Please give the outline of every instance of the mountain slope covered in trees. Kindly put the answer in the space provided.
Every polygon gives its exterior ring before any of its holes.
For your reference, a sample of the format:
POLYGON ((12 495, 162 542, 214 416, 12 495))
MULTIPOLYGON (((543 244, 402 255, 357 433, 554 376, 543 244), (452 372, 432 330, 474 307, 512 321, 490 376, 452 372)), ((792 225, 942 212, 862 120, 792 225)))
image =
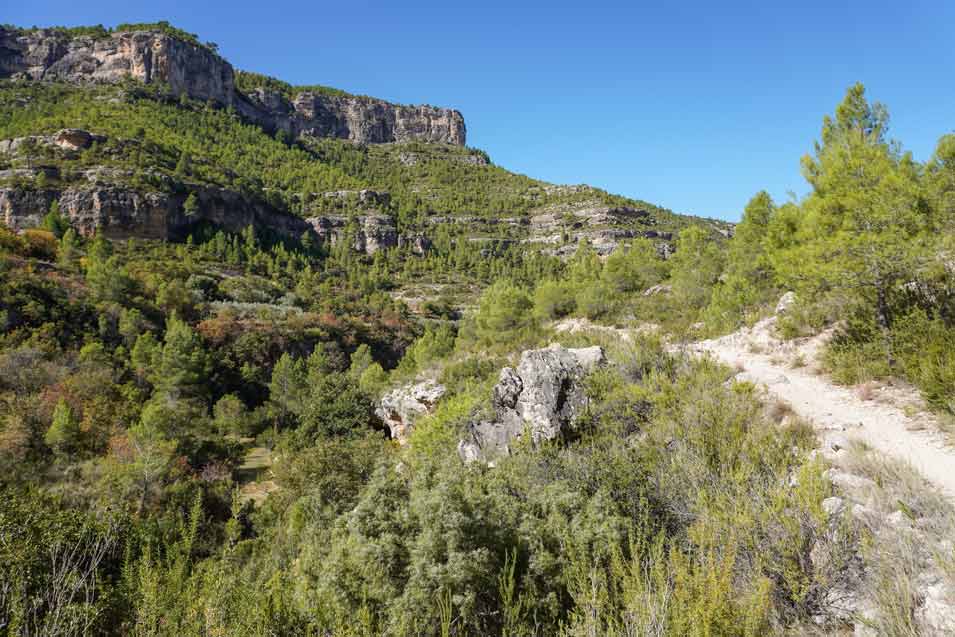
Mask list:
MULTIPOLYGON (((493 166, 484 153, 457 145, 416 141, 379 144, 269 130, 225 105, 135 81, 94 85, 17 78, 0 81, 0 139, 5 139, 0 206, 12 228, 0 228, 0 565, 0 635, 755 635, 838 634, 866 623, 884 635, 928 632, 924 596, 911 594, 919 573, 931 566, 943 587, 952 584, 951 563, 888 541, 849 512, 826 505, 839 490, 808 426, 720 364, 683 357, 673 344, 732 330, 769 313, 782 293, 793 289, 797 299, 780 323, 783 337, 833 328, 826 360, 834 377, 847 383, 891 376, 910 378, 941 414, 952 411, 955 380, 951 262, 954 143, 944 136, 933 159, 920 165, 888 139, 885 111, 852 86, 803 166, 813 191, 802 201, 778 205, 764 192, 754 196, 736 230, 588 188, 549 185, 493 166), (553 341, 568 347, 599 346, 607 360, 588 374, 555 377, 554 400, 574 394, 575 408, 554 437, 515 436, 492 461, 462 457, 460 442, 512 407, 514 371, 553 341), (65 192, 94 192, 100 214, 106 192, 170 198, 188 221, 183 237, 110 239, 73 210, 65 192), (207 210, 210 189, 232 192, 282 218, 342 217, 338 236, 283 232, 264 226, 224 227, 207 210), (427 379, 444 389, 408 426, 405 444, 389 439, 381 396, 427 379), (415 239, 370 250, 357 240, 372 215, 391 218, 399 235, 415 239), (89 130, 92 142, 74 149, 46 141, 65 129, 89 130), (557 330, 568 318, 638 328, 630 331, 557 330), (39 201, 44 209, 19 216, 14 206, 39 201)), ((897 498, 907 519, 941 529, 945 505, 910 481, 897 498)), ((240 91, 269 87, 294 100, 299 90, 238 74, 240 91)), ((162 34, 203 46, 167 28, 162 34)))

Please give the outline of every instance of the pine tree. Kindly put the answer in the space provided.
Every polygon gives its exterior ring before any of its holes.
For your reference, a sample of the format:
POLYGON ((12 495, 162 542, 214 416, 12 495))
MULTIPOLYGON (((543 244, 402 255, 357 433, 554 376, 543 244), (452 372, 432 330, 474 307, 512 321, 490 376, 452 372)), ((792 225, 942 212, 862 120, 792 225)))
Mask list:
POLYGON ((196 397, 203 397, 207 392, 206 383, 210 366, 209 360, 200 338, 189 325, 179 319, 174 315, 168 321, 163 345, 159 358, 157 388, 174 394, 196 397))
POLYGON ((186 216, 193 216, 197 214, 199 210, 198 200, 195 193, 190 193, 185 200, 183 204, 183 210, 186 216))
POLYGON ((867 308, 872 321, 882 336, 887 364, 893 367, 894 357, 891 336, 893 298, 925 259, 925 233, 931 228, 931 215, 919 177, 919 168, 908 154, 903 154, 896 143, 887 140, 888 114, 883 106, 866 102, 864 88, 859 83, 849 89, 834 118, 826 117, 823 124, 822 139, 815 147, 814 155, 803 158, 804 173, 814 190, 803 205, 803 215, 794 246, 775 255, 775 265, 790 286, 803 288, 809 297, 832 290, 867 308))
POLYGON ((278 417, 273 421, 276 433, 280 425, 288 425, 290 417, 301 413, 308 386, 306 382, 307 374, 304 362, 292 357, 286 351, 273 368, 269 389, 269 399, 276 407, 278 411, 278 417))
POLYGON ((44 442, 59 455, 67 455, 78 450, 81 434, 78 420, 75 417, 72 409, 62 398, 54 408, 52 423, 44 437, 44 442))
POLYGON ((61 267, 69 268, 74 264, 79 248, 79 240, 75 231, 70 227, 63 235, 59 243, 58 256, 58 261, 61 267))
POLYGON ((190 174, 191 164, 191 159, 189 154, 184 149, 180 155, 175 168, 175 175, 179 177, 185 177, 190 174))

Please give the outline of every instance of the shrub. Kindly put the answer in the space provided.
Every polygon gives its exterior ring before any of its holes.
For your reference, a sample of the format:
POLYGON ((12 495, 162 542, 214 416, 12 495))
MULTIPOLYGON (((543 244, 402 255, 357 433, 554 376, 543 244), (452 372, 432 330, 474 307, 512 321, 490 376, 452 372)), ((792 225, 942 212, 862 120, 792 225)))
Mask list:
POLYGON ((576 301, 577 311, 589 319, 594 320, 604 317, 612 311, 615 294, 609 286, 600 282, 595 282, 591 284, 585 284, 578 292, 576 296, 576 301))
POLYGON ((301 416, 301 424, 297 432, 297 439, 305 446, 323 437, 361 434, 374 427, 378 422, 374 412, 374 405, 370 398, 360 389, 357 382, 345 373, 334 372, 322 376, 312 388, 303 408, 301 416))
POLYGON ((532 312, 532 303, 525 290, 508 281, 500 280, 485 290, 480 299, 478 310, 474 318, 475 334, 480 341, 487 344, 499 344, 512 343, 528 334, 535 324, 532 312))
POLYGON ((576 300, 570 283, 553 280, 547 280, 540 283, 535 289, 533 299, 533 313, 536 319, 543 322, 563 317, 573 313, 576 308, 576 300))
POLYGON ((24 256, 47 260, 52 260, 56 258, 59 243, 56 237, 52 232, 46 230, 28 229, 23 231, 21 235, 24 246, 24 256))

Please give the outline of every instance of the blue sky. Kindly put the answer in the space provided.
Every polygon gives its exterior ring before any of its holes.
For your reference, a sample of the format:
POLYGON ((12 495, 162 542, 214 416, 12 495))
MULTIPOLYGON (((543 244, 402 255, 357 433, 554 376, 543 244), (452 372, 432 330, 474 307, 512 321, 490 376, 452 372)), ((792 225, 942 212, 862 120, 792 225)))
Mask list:
POLYGON ((753 192, 766 188, 778 201, 807 190, 799 172, 799 157, 810 150, 824 114, 832 111, 849 84, 862 80, 872 98, 886 103, 892 116, 892 134, 921 161, 929 157, 939 136, 955 129, 955 3, 911 1, 691 2, 476 2, 268 1, 30 1, 6 0, 1 21, 22 25, 67 25, 165 20, 219 44, 221 53, 237 67, 273 75, 293 83, 320 83, 401 102, 453 106, 465 113, 469 144, 487 150, 496 163, 512 170, 558 183, 588 183, 687 213, 735 219, 753 192))

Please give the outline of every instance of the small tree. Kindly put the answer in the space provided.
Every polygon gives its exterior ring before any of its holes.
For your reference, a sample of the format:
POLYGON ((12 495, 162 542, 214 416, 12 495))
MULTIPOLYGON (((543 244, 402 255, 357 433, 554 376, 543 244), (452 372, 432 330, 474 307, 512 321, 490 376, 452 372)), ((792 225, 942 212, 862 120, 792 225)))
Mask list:
POLYGON ((75 418, 72 408, 61 398, 54 409, 52 424, 44 436, 44 441, 57 455, 65 456, 76 451, 79 447, 80 437, 79 421, 75 418))
POLYGON ((893 297, 904 283, 911 279, 925 257, 924 233, 931 227, 930 211, 919 180, 920 169, 908 154, 902 154, 897 144, 887 140, 888 115, 883 105, 867 103, 864 86, 858 83, 848 90, 834 117, 824 119, 821 142, 816 143, 814 155, 803 158, 803 171, 814 190, 805 203, 795 246, 776 255, 776 264, 784 279, 794 287, 801 287, 810 296, 836 290, 853 302, 861 303, 882 335, 887 363, 892 367, 894 362, 891 334, 893 297))
POLYGON ((708 302, 713 287, 721 274, 723 254, 718 245, 705 229, 699 226, 692 226, 681 231, 676 243, 676 252, 670 260, 671 272, 671 282, 676 299, 688 311, 698 311, 708 302))
POLYGON ((205 396, 208 391, 206 384, 210 366, 210 361, 200 338, 189 325, 174 316, 168 322, 162 350, 159 356, 158 387, 171 393, 197 397, 205 396))
POLYGON ((767 253, 770 224, 778 209, 767 192, 761 191, 749 201, 729 245, 726 270, 719 285, 715 288, 706 313, 707 322, 713 327, 724 329, 733 329, 745 319, 747 312, 759 304, 771 299, 775 291, 775 273, 767 253))
POLYGON ((521 288, 507 281, 502 280, 495 283, 484 292, 480 300, 478 311, 474 318, 476 336, 486 343, 510 342, 528 332, 534 325, 532 310, 533 305, 527 293, 521 288))
POLYGON ((538 284, 533 294, 533 312, 538 321, 548 321, 572 314, 576 307, 576 302, 573 289, 570 284, 553 280, 545 280, 538 284))
POLYGON ((197 198, 195 193, 190 193, 184 201, 183 208, 185 215, 191 217, 196 215, 199 211, 199 206, 197 198))
POLYGON ((22 155, 24 158, 28 168, 32 169, 33 165, 33 159, 39 148, 36 138, 32 137, 26 137, 19 145, 18 150, 18 154, 22 155))
POLYGON ((291 416, 301 414, 305 397, 307 392, 307 375, 305 363, 301 360, 293 358, 287 353, 283 353, 273 369, 269 386, 270 394, 270 401, 277 409, 277 416, 273 421, 275 433, 277 433, 280 425, 285 426, 289 424, 291 416))
POLYGON ((632 292, 641 291, 660 282, 665 277, 665 265, 652 242, 646 239, 635 239, 630 245, 619 247, 613 251, 604 264, 603 279, 614 290, 620 292, 632 292))
POLYGON ((235 394, 227 394, 217 401, 213 410, 214 425, 220 433, 225 434, 245 435, 248 431, 248 414, 244 403, 235 394))
POLYGON ((58 251, 58 260, 61 267, 69 268, 74 264, 79 248, 80 243, 76 232, 70 227, 63 235, 60 241, 58 251))
POLYGON ((175 168, 175 176, 182 177, 188 176, 190 172, 191 162, 189 154, 184 149, 181 153, 175 168))
POLYGON ((361 344, 351 356, 349 369, 348 372, 351 377, 356 380, 360 379, 362 375, 374 362, 370 348, 367 344, 361 344))
POLYGON ((57 238, 61 238, 71 226, 69 220, 61 214, 59 203, 55 198, 50 204, 48 212, 41 221, 41 228, 53 233, 57 238))

